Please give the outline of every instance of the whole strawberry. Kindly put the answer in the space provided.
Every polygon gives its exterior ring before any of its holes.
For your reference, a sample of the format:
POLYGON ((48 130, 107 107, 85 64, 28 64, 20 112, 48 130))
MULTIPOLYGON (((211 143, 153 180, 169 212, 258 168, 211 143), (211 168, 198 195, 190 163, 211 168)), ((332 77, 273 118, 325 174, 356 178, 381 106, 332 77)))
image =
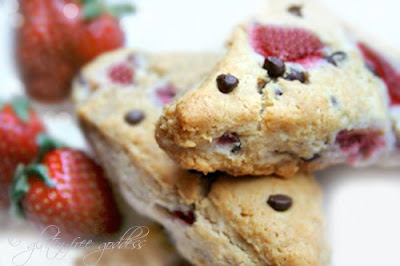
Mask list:
POLYGON ((104 52, 116 49, 122 46, 124 42, 124 35, 120 27, 117 17, 123 13, 132 11, 132 7, 127 5, 107 6, 100 0, 20 0, 20 12, 24 19, 16 34, 16 55, 22 79, 30 96, 42 101, 53 102, 63 100, 68 96, 72 79, 77 73, 82 65, 85 64, 98 55, 104 52))
POLYGON ((26 167, 19 167, 15 177, 12 192, 12 200, 17 210, 25 216, 27 220, 42 229, 52 225, 57 226, 61 232, 61 236, 66 238, 92 236, 100 237, 115 233, 120 227, 121 219, 109 185, 100 166, 81 151, 61 147, 49 138, 42 137, 41 142, 43 149, 37 162, 26 167))
POLYGON ((37 154, 38 150, 38 146, 36 140, 38 135, 45 132, 45 130, 43 125, 36 113, 31 109, 27 100, 22 98, 15 98, 12 102, 1 105, 0 102, 0 187, 0 207, 5 207, 9 206, 9 190, 17 165, 21 163, 26 164, 32 162, 37 154))

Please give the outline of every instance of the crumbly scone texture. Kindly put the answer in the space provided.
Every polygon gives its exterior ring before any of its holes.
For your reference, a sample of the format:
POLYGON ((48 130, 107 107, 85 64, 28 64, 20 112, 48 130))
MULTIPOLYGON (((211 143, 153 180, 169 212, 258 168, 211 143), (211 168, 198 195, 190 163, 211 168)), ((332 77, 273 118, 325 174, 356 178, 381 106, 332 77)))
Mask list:
POLYGON ((121 193, 136 210, 162 224, 170 234, 179 252, 194 265, 328 265, 330 256, 324 233, 324 221, 322 216, 321 195, 320 188, 312 177, 304 174, 298 174, 290 179, 283 179, 271 176, 267 177, 250 177, 234 178, 221 175, 211 182, 206 177, 196 176, 177 176, 172 168, 171 182, 164 186, 164 182, 156 179, 157 173, 143 175, 141 167, 133 163, 137 158, 128 151, 126 147, 117 144, 115 139, 110 139, 97 129, 86 129, 86 133, 103 164, 115 169, 114 176, 120 178, 121 193), (293 200, 293 206, 285 212, 277 212, 266 203, 270 195, 281 194, 290 196, 293 200), (195 218, 194 223, 190 225, 173 215, 176 210, 186 213, 192 213, 195 218))
MULTIPOLYGON (((374 38, 369 35, 359 31, 348 25, 349 31, 350 31, 358 37, 356 38, 367 44, 381 54, 400 74, 400 50, 385 43, 380 40, 374 38)), ((382 159, 381 165, 386 166, 398 166, 400 161, 400 105, 392 105, 389 109, 392 122, 393 130, 395 134, 396 138, 396 148, 389 155, 382 159)))
POLYGON ((339 132, 355 130, 360 131, 374 131, 385 141, 385 146, 367 158, 351 163, 356 165, 372 163, 389 152, 393 147, 394 139, 388 109, 388 101, 384 83, 368 69, 353 37, 334 16, 313 1, 291 0, 271 0, 267 10, 247 23, 237 26, 227 44, 227 51, 214 70, 201 84, 172 104, 166 107, 158 123, 156 134, 159 145, 185 169, 193 169, 206 173, 217 171, 223 171, 233 175, 263 175, 275 173, 289 178, 300 169, 309 171, 324 168, 333 164, 348 162, 346 156, 335 142, 339 132), (324 57, 311 65, 304 65, 296 63, 286 63, 286 70, 293 68, 308 74, 308 82, 293 81, 283 78, 271 79, 263 67, 264 57, 254 51, 251 45, 249 29, 258 24, 301 28, 313 33, 324 45, 324 57), (222 74, 230 74, 238 78, 239 84, 232 92, 227 94, 221 93, 217 87, 217 77, 222 74), (233 153, 232 149, 218 146, 218 140, 226 133, 234 133, 238 135, 241 144, 240 151, 233 153), (325 59, 336 52, 344 52, 345 59, 337 62, 336 66, 325 59), (294 15, 287 10, 294 6, 301 7, 301 16, 294 15))
POLYGON ((95 265, 102 266, 178 266, 191 265, 181 257, 170 242, 169 239, 164 230, 160 225, 152 224, 140 230, 130 232, 134 234, 125 236, 122 242, 121 248, 107 249, 102 253, 102 247, 96 246, 90 249, 84 251, 80 257, 76 259, 76 266, 94 265, 95 262, 98 261, 95 265))
MULTIPOLYGON (((324 223, 321 207, 321 193, 318 185, 311 176, 300 174, 289 180, 285 180, 270 176, 255 178, 247 177, 233 179, 224 174, 217 173, 207 176, 191 171, 183 170, 159 148, 154 136, 155 124, 161 112, 161 108, 153 96, 151 88, 133 86, 129 89, 109 87, 95 91, 77 105, 77 113, 83 129, 100 163, 104 166, 124 198, 140 213, 162 224, 170 234, 179 252, 192 263, 196 265, 326 265, 329 260, 329 251, 326 245, 324 231, 324 223), (285 212, 276 212, 267 203, 268 197, 275 194, 284 194, 292 198, 293 206, 285 212), (133 109, 144 111, 145 119, 136 125, 130 125, 124 120, 125 114, 133 109)), ((169 65, 160 79, 165 78, 179 90, 187 85, 195 85, 215 61, 204 65, 203 71, 199 71, 202 64, 197 64, 199 70, 181 67, 189 62, 191 66, 196 65, 195 58, 203 60, 205 56, 193 56, 181 61, 175 56, 169 59, 169 65), (182 83, 187 72, 194 71, 202 74, 182 83)))

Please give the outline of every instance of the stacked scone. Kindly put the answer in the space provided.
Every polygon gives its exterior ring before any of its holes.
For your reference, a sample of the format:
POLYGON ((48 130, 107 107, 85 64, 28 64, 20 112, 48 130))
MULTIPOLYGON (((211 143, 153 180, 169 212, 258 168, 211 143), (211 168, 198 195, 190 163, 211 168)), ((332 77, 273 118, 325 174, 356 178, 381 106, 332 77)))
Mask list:
POLYGON ((355 165, 371 164, 395 152, 399 129, 397 112, 399 75, 390 62, 380 56, 367 45, 358 41, 352 33, 326 11, 309 1, 272 0, 267 13, 235 28, 227 46, 227 53, 220 58, 214 54, 169 54, 153 55, 133 50, 121 50, 102 56, 84 68, 74 84, 74 96, 81 125, 99 160, 105 168, 109 176, 127 202, 140 213, 162 224, 173 240, 179 252, 190 262, 196 265, 325 265, 329 263, 329 251, 325 239, 320 189, 309 171, 340 163, 355 165))

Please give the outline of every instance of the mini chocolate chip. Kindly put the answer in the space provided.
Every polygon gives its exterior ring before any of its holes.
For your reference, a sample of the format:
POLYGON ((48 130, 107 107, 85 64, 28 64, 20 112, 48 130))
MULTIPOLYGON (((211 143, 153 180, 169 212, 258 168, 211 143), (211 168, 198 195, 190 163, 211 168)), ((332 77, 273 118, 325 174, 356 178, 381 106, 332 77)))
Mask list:
POLYGON ((232 153, 236 154, 240 152, 241 148, 241 143, 237 143, 239 144, 235 144, 231 151, 232 153))
POLYGON ((239 80, 234 76, 230 74, 224 75, 226 74, 222 74, 217 77, 217 84, 218 88, 221 92, 226 94, 231 92, 238 86, 239 82, 239 80))
POLYGON ((288 196, 280 194, 275 194, 277 195, 271 195, 267 201, 268 205, 276 211, 281 212, 288 210, 292 205, 292 198, 288 196))
POLYGON ((296 70, 296 69, 291 68, 290 71, 290 73, 284 78, 287 80, 291 81, 298 80, 302 83, 304 83, 308 82, 308 74, 304 72, 296 70))
POLYGON ((333 106, 336 106, 338 103, 338 101, 336 97, 335 96, 331 96, 330 99, 333 106))
POLYGON ((140 110, 130 110, 125 116, 125 120, 128 124, 133 125, 139 124, 145 117, 144 113, 140 110))
POLYGON ((286 68, 284 62, 280 59, 276 57, 270 56, 265 59, 263 66, 263 68, 267 70, 268 74, 271 78, 277 78, 283 76, 285 72, 286 68))
POLYGON ((301 159, 305 162, 311 162, 316 160, 320 158, 321 156, 319 154, 315 154, 310 158, 303 158, 301 159))
POLYGON ((283 94, 283 93, 280 89, 276 89, 275 91, 275 95, 278 96, 282 96, 283 94))
POLYGON ((302 6, 298 5, 292 5, 294 6, 290 6, 288 9, 288 12, 296 16, 301 17, 302 17, 302 6))
POLYGON ((338 63, 346 59, 347 58, 347 54, 341 51, 337 52, 336 52, 326 58, 327 61, 333 65, 336 66, 338 65, 338 63))

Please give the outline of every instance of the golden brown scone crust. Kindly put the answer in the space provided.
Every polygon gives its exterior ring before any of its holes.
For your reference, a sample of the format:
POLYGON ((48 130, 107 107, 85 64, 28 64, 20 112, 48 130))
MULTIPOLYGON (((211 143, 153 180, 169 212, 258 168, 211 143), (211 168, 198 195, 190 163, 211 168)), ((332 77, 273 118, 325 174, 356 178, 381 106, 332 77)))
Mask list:
MULTIPOLYGON (((77 112, 83 129, 99 160, 117 184, 122 195, 138 212, 162 224, 174 240, 178 251, 193 264, 198 265, 326 265, 330 259, 324 236, 324 224, 321 207, 321 192, 315 180, 310 175, 300 174, 289 180, 284 180, 271 176, 257 178, 247 177, 233 179, 224 174, 216 174, 206 177, 199 173, 183 170, 159 148, 154 137, 155 125, 162 108, 152 98, 153 86, 145 87, 133 86, 127 89, 109 87, 103 88, 100 83, 99 89, 77 105, 77 112), (276 212, 266 203, 270 195, 284 193, 293 199, 293 206, 285 212, 276 212), (146 118, 138 125, 128 125, 124 119, 125 114, 132 109, 143 110, 146 118), (194 217, 194 222, 190 225, 178 218, 177 211, 194 217)), ((186 72, 194 72, 193 68, 181 68, 182 64, 196 65, 196 59, 203 61, 203 55, 191 56, 186 55, 186 60, 177 60, 175 56, 168 60, 170 64, 159 78, 178 77, 172 83, 179 89, 187 85, 195 85, 204 74, 200 74, 183 85, 180 76, 187 78, 186 72)), ((213 63, 211 59, 208 64, 197 64, 199 73, 209 70, 213 63)))
POLYGON ((375 162, 393 149, 394 139, 388 109, 388 100, 384 83, 367 68, 354 38, 333 15, 312 1, 272 0, 267 10, 250 21, 236 27, 227 45, 227 52, 205 81, 174 103, 166 107, 158 123, 156 134, 159 145, 185 169, 193 169, 206 173, 217 171, 223 171, 233 175, 263 175, 275 173, 288 178, 301 169, 309 171, 324 168, 330 165, 349 161, 335 142, 338 132, 345 130, 373 130, 379 132, 380 137, 385 140, 386 146, 376 152, 370 157, 351 164, 369 164, 375 162), (325 45, 324 51, 327 56, 339 51, 346 53, 346 58, 335 66, 324 59, 310 67, 290 64, 307 71, 310 80, 306 84, 281 78, 274 80, 268 77, 266 70, 262 68, 264 58, 256 53, 250 45, 248 28, 255 23, 305 28, 314 33, 325 45), (241 150, 234 154, 228 149, 221 148, 216 145, 218 138, 228 132, 234 132, 239 136, 241 143, 241 150), (229 94, 223 94, 218 90, 216 79, 219 75, 228 73, 235 76, 239 81, 239 85, 229 94), (287 10, 292 5, 302 6, 302 17, 295 16, 287 10), (267 82, 260 95, 258 84, 267 82), (310 162, 317 155, 318 160, 310 162))

